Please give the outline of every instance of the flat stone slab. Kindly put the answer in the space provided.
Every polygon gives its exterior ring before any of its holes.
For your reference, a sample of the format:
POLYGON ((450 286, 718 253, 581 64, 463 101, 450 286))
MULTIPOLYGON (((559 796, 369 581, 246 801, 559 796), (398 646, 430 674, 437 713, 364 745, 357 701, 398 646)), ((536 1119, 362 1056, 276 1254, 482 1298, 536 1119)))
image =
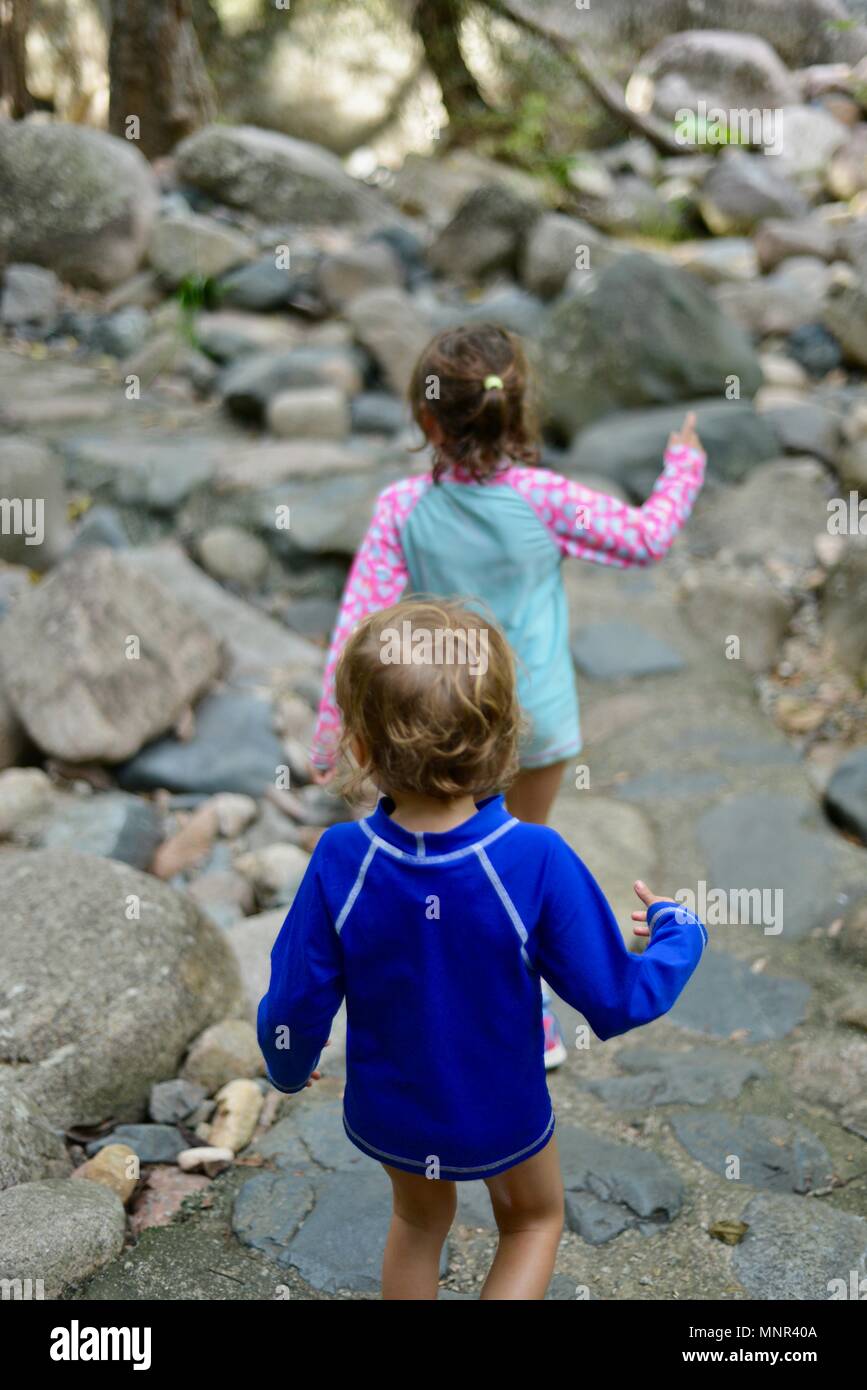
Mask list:
POLYGON ((195 732, 187 742, 168 736, 154 741, 115 770, 120 786, 130 790, 149 790, 165 788, 173 792, 194 792, 206 794, 228 791, 261 797, 266 787, 275 785, 279 767, 285 765, 285 753, 272 727, 271 704, 252 695, 232 691, 208 695, 195 709, 195 732))
POLYGON ((567 1219, 571 1228, 592 1244, 603 1243, 628 1228, 649 1223, 655 1226, 671 1221, 681 1210, 684 1189, 681 1179, 671 1165, 654 1153, 631 1145, 605 1139, 589 1130, 569 1125, 558 1125, 556 1132, 567 1198, 567 1219))
MULTIPOLYGON (((348 1177, 343 1173, 328 1174, 317 1186, 314 1209, 289 1244, 286 1257, 279 1262, 291 1267, 313 1288, 331 1294, 345 1289, 354 1292, 377 1292, 380 1287, 382 1259, 392 1212, 391 1186, 383 1171, 371 1170, 348 1177)), ((439 1273, 444 1276, 448 1263, 445 1247, 439 1273)))
POLYGON ((726 781, 719 773, 704 771, 677 773, 662 769, 649 773, 617 786, 614 792, 618 798, 630 801, 655 801, 661 799, 683 799, 710 796, 726 787, 726 781))
POLYGON ((732 1116, 721 1112, 703 1112, 677 1115, 670 1120, 676 1136, 690 1155, 721 1176, 730 1177, 733 1157, 740 1161, 737 1181, 773 1191, 803 1193, 826 1187, 833 1177, 833 1163, 825 1147, 812 1132, 778 1117, 755 1115, 732 1116))
POLYGON ((817 926, 827 926, 839 912, 834 886, 839 859, 839 846, 831 832, 823 827, 810 802, 788 797, 750 793, 730 799, 703 813, 697 823, 697 835, 708 869, 708 886, 728 891, 761 890, 783 903, 782 930, 790 939, 797 939, 817 926))
POLYGON ((736 1099, 747 1082, 767 1075, 766 1068, 751 1058, 714 1048, 698 1047, 682 1054, 635 1047, 621 1050, 616 1057, 617 1065, 629 1075, 588 1082, 586 1089, 617 1109, 643 1109, 658 1105, 677 1104, 703 1105, 719 1099, 736 1099))
POLYGON ((667 644, 640 627, 618 622, 607 622, 580 628, 572 638, 571 649, 576 664, 583 675, 602 680, 672 673, 684 669, 686 664, 682 656, 667 644))
POLYGON ((180 1152, 190 1146, 174 1125, 155 1123, 119 1125, 109 1134, 87 1144, 86 1152, 91 1156, 111 1144, 123 1144, 132 1149, 143 1163, 173 1163, 180 1152))
POLYGON ((147 869, 163 836, 160 814, 151 803, 123 793, 108 792, 79 798, 69 796, 55 801, 47 818, 38 828, 37 839, 40 848, 72 850, 122 861, 140 869, 147 869))
POLYGON ((291 1263, 290 1250, 291 1243, 302 1223, 313 1208, 315 1200, 315 1188, 310 1176, 279 1171, 258 1173, 243 1185, 235 1201, 232 1216, 232 1228, 236 1236, 246 1245, 258 1250, 278 1265, 286 1267, 291 1263))
POLYGON ((705 951, 702 961, 674 1007, 667 1016, 677 1026, 715 1037, 728 1038, 734 1033, 743 1031, 749 1043, 783 1038, 805 1019, 811 990, 804 981, 754 973, 746 963, 713 948, 705 951))
POLYGON ((823 1301, 864 1296, 851 1291, 851 1278, 863 1279, 867 1273, 867 1221, 855 1215, 837 1210, 822 1200, 762 1193, 752 1199, 742 1215, 750 1228, 733 1253, 733 1266, 736 1277, 753 1298, 764 1300, 812 1300, 823 1301))
POLYGON ((299 1108, 296 1124, 299 1138, 312 1159, 323 1168, 346 1173, 369 1166, 370 1159, 353 1145, 347 1137, 343 1125, 343 1116, 342 1102, 317 1103, 299 1108))

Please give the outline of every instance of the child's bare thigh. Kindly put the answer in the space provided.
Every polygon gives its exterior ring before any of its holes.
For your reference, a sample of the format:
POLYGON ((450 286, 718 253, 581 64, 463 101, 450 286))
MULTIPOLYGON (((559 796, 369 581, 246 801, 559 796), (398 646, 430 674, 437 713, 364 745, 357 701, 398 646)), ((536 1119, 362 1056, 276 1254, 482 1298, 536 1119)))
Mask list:
POLYGON ((499 1230, 513 1231, 529 1229, 538 1225, 546 1225, 563 1217, 564 1199, 563 1182, 556 1139, 554 1135, 543 1149, 525 1161, 486 1181, 499 1230))
POLYGON ((409 1224, 428 1228, 443 1226, 448 1229, 454 1217, 457 1204, 456 1185, 452 1180, 430 1179, 420 1174, 413 1174, 382 1164, 392 1183, 395 1212, 409 1224))

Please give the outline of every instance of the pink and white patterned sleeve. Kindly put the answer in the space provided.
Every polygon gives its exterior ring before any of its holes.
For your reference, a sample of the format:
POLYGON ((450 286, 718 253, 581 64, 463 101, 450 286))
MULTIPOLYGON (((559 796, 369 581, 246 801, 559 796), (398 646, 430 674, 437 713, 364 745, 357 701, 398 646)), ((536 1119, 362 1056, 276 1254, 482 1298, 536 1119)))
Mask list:
POLYGON ((646 566, 664 557, 689 515, 704 479, 706 456, 703 450, 684 445, 669 445, 665 450, 663 468, 648 499, 638 508, 546 469, 513 467, 504 478, 531 506, 564 555, 618 567, 646 566))
POLYGON ((400 541, 400 528, 430 482, 430 475, 418 475, 392 484, 379 495, 371 522, 350 569, 332 636, 324 674, 323 690, 310 751, 311 763, 324 771, 333 765, 340 732, 340 715, 335 701, 334 678, 338 660, 347 639, 363 619, 399 600, 407 585, 409 577, 400 541))

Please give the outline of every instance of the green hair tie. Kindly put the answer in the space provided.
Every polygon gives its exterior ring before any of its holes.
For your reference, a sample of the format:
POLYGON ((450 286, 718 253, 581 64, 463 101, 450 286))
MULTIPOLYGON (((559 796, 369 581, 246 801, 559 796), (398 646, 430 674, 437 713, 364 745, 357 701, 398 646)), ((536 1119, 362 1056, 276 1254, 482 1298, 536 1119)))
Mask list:
POLYGON ((484 390, 496 389, 503 390, 503 382, 500 376, 496 375, 488 375, 484 381, 484 390))

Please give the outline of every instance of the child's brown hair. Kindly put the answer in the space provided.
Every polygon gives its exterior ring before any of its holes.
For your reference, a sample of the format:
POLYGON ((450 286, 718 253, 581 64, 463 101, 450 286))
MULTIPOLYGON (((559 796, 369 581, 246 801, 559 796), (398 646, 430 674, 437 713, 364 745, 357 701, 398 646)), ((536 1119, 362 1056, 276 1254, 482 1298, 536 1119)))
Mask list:
POLYGON ((426 434, 425 415, 433 418, 442 432, 442 442, 433 442, 434 457, 433 476, 435 482, 454 464, 464 469, 478 482, 493 476, 503 459, 533 465, 539 462, 539 449, 535 441, 535 425, 528 399, 528 365, 518 336, 493 324, 484 323, 448 329, 436 335, 422 352, 415 367, 409 389, 409 400, 415 420, 426 434))
POLYGON ((518 770, 517 747, 521 724, 512 651, 496 624, 453 601, 403 600, 365 619, 348 639, 336 670, 335 689, 343 721, 340 749, 346 771, 339 782, 344 795, 357 800, 368 777, 388 793, 413 792, 445 800, 468 794, 483 795, 506 789, 518 770), (364 758, 353 766, 348 759, 355 739, 363 744, 364 758))

